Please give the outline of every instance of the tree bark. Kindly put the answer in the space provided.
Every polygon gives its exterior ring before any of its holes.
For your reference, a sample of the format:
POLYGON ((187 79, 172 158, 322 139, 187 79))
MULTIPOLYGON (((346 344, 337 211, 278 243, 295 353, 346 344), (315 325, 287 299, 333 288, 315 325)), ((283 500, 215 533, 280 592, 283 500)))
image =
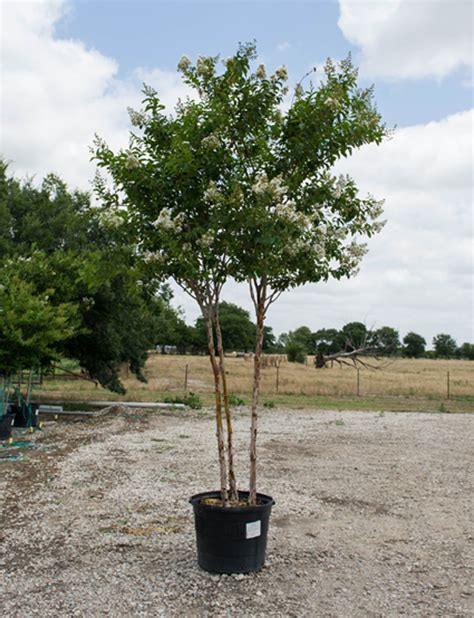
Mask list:
POLYGON ((250 457, 249 505, 256 505, 257 463, 257 453, 256 448, 257 440, 258 408, 261 366, 261 358, 263 346, 266 294, 266 282, 264 278, 259 284, 255 284, 255 291, 252 295, 256 311, 256 340, 254 360, 254 370, 252 400, 251 416, 250 457))
POLYGON ((221 375, 215 353, 213 331, 213 320, 210 311, 206 311, 204 316, 207 330, 208 348, 209 356, 214 377, 216 412, 216 434, 217 440, 220 471, 221 497, 224 506, 229 506, 229 502, 227 484, 227 473, 225 456, 224 435, 222 412, 222 399, 220 379, 221 375))
POLYGON ((216 334, 220 373, 221 375, 224 410, 226 420, 227 438, 228 473, 230 496, 230 500, 238 501, 238 495, 235 472, 234 461, 233 434, 233 427, 231 411, 230 410, 225 369, 224 352, 222 338, 222 334, 219 320, 218 309, 216 309, 214 326, 216 334))

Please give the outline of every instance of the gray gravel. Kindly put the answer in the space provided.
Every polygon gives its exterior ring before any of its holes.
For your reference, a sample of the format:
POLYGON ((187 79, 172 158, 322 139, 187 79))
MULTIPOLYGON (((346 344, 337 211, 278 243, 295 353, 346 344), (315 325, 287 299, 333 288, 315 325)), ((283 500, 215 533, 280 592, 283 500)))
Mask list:
MULTIPOLYGON (((474 416, 437 414, 295 411, 277 409, 263 412, 259 437, 259 490, 276 498, 268 541, 267 564, 260 573, 246 576, 213 576, 200 570, 196 564, 192 512, 187 500, 191 494, 217 487, 213 418, 211 412, 138 412, 78 422, 48 423, 43 432, 33 435, 40 448, 26 449, 23 461, 0 462, 0 616, 116 616, 474 616, 472 500, 472 441, 474 416)), ((237 411, 236 434, 241 485, 246 488, 248 411, 237 411)))

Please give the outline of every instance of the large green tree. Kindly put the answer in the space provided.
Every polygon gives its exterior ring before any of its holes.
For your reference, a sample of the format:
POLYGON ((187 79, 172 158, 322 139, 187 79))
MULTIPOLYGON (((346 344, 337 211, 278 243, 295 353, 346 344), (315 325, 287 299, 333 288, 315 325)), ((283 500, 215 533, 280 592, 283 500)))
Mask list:
MULTIPOLYGON (((247 352, 253 349, 255 338, 255 325, 250 318, 249 312, 233 303, 222 301, 219 305, 219 314, 223 345, 225 350, 247 352)), ((205 320, 201 317, 196 320, 195 329, 196 342, 199 342, 201 348, 207 347, 207 340, 205 320)))
POLYGON ((474 344, 468 342, 464 342, 458 349, 457 352, 457 356, 462 359, 470 360, 474 360, 474 344))
POLYGON ((401 344, 400 343, 399 332, 393 328, 388 326, 384 326, 370 333, 370 343, 377 355, 384 356, 394 356, 399 352, 401 344))
MULTIPOLYGON (((158 316, 168 305, 154 280, 140 270, 132 249, 124 243, 114 230, 118 221, 99 208, 91 207, 89 195, 78 191, 71 192, 58 177, 49 174, 38 187, 30 181, 21 182, 8 174, 6 163, 0 162, 0 267, 15 261, 21 262, 21 269, 17 269, 17 280, 9 279, 5 287, 10 298, 17 288, 29 293, 31 302, 43 307, 52 315, 61 315, 65 304, 75 316, 74 328, 61 329, 57 322, 56 337, 48 347, 49 360, 62 354, 74 358, 108 389, 120 392, 124 390, 118 378, 118 369, 122 363, 128 363, 135 374, 141 378, 147 350, 153 345, 159 331, 158 316)), ((14 308, 20 313, 20 304, 12 304, 10 331, 14 328, 14 308)), ((36 323, 37 336, 42 336, 36 323)), ((48 355, 41 354, 44 363, 48 355)))
POLYGON ((78 314, 75 304, 66 303, 52 304, 48 298, 53 289, 45 289, 42 294, 38 294, 34 286, 22 277, 24 259, 9 259, 8 263, 0 264, 0 374, 7 375, 26 368, 38 368, 51 362, 57 355, 57 348, 74 335, 78 326, 78 314))
POLYGON ((425 352, 426 340, 422 336, 418 334, 413 332, 409 332, 403 339, 403 347, 402 352, 404 356, 411 358, 419 358, 424 356, 425 352))
POLYGON ((457 346, 456 342, 452 336, 446 333, 442 333, 437 335, 433 338, 433 344, 435 355, 436 357, 445 358, 454 358, 457 353, 457 346))

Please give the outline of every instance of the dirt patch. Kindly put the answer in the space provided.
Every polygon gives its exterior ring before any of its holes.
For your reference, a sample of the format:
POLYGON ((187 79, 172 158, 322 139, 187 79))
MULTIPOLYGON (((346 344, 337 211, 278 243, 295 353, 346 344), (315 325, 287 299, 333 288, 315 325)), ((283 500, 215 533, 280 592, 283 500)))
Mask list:
MULTIPOLYGON (((51 423, 32 437, 38 448, 25 449, 24 459, 0 463, 0 614, 7 616, 277 616, 474 616, 473 602, 472 467, 472 434, 474 416, 463 415, 332 412, 264 411, 260 429, 259 490, 276 498, 270 529, 267 565, 260 573, 247 576, 213 576, 199 570, 196 563, 192 514, 187 500, 192 494, 217 488, 213 414, 192 412, 166 413, 124 413, 96 419, 51 423)), ((247 463, 248 413, 242 410, 237 416, 236 433, 240 487, 246 489, 248 469, 247 463)))

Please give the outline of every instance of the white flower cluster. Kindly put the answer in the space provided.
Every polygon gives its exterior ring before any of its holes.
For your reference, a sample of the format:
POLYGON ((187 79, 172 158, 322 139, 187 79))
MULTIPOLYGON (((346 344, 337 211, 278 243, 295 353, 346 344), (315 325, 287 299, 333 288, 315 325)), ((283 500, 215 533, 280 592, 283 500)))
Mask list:
POLYGON ((383 208, 384 200, 377 200, 370 198, 365 211, 359 212, 357 217, 352 220, 349 227, 353 233, 355 233, 369 224, 371 229, 374 233, 380 232, 386 223, 386 220, 375 221, 383 212, 383 208))
POLYGON ((123 222, 123 218, 121 217, 117 208, 110 208, 101 211, 99 216, 101 222, 105 227, 112 228, 118 228, 123 222))
POLYGON ((160 252, 158 252, 146 251, 143 256, 146 263, 156 265, 164 264, 166 260, 165 261, 165 256, 160 252))
POLYGON ((205 201, 211 204, 214 203, 218 203, 222 198, 222 194, 217 187, 216 183, 214 181, 210 181, 208 187, 205 191, 203 195, 205 201))
POLYGON ((331 97, 329 96, 324 100, 324 104, 330 108, 331 110, 336 112, 340 110, 342 106, 340 102, 335 97, 331 97))
POLYGON ((355 276, 359 271, 359 266, 362 259, 367 252, 367 245, 363 243, 357 243, 354 239, 350 244, 345 247, 345 250, 342 254, 340 261, 341 266, 346 267, 349 271, 350 276, 355 276))
POLYGON ((379 233, 385 226, 387 222, 386 220, 379 220, 381 221, 376 221, 372 223, 371 227, 373 232, 375 233, 379 233))
POLYGON ((288 200, 285 202, 278 203, 275 207, 274 214, 279 218, 287 222, 294 223, 298 223, 300 217, 300 213, 296 209, 296 203, 292 200, 288 200))
POLYGON ((139 167, 140 166, 140 162, 137 156, 132 153, 129 153, 127 157, 126 163, 126 167, 129 169, 134 169, 139 167))
POLYGON ((296 257, 299 253, 303 252, 308 253, 311 248, 305 240, 301 237, 293 240, 287 245, 286 250, 290 257, 296 257))
POLYGON ((307 214, 298 209, 294 200, 290 199, 280 202, 275 207, 274 214, 282 223, 295 225, 300 229, 302 233, 314 229, 315 218, 315 214, 307 214))
POLYGON ((177 69, 182 72, 186 72, 190 67, 191 65, 191 61, 188 56, 184 55, 180 58, 177 69))
POLYGON ((314 242, 312 246, 312 250, 314 255, 317 260, 323 260, 326 256, 326 246, 325 242, 321 241, 320 242, 316 241, 317 242, 314 242))
POLYGON ((266 75, 266 70, 264 64, 260 64, 257 68, 255 74, 258 79, 265 79, 266 75))
POLYGON ((213 149, 217 149, 220 145, 220 141, 217 135, 213 133, 210 134, 202 139, 201 144, 206 148, 213 149))
POLYGON ((338 199, 340 198, 347 187, 349 183, 349 181, 348 177, 343 175, 339 175, 334 188, 332 192, 334 197, 338 199))
POLYGON ((269 181, 267 176, 264 172, 258 175, 256 180, 252 187, 253 192, 257 195, 263 195, 269 193, 276 198, 282 198, 287 191, 287 187, 283 183, 281 176, 277 176, 273 178, 269 181))
POLYGON ((383 207, 385 200, 373 200, 370 207, 369 214, 372 219, 375 219, 379 217, 383 212, 383 207))
POLYGON ((331 237, 335 240, 339 242, 340 242, 344 241, 347 237, 349 230, 348 229, 344 227, 345 228, 340 227, 342 228, 333 229, 331 232, 331 237))
POLYGON ((302 83, 298 83, 295 88, 295 90, 294 94, 296 98, 299 98, 303 96, 304 92, 303 88, 301 84, 302 83))
POLYGON ((182 228, 183 218, 182 214, 173 217, 171 209, 167 208, 163 208, 159 214, 158 218, 152 223, 155 228, 160 228, 163 230, 171 232, 179 232, 182 228))
POLYGON ((275 71, 275 75, 278 79, 282 81, 286 81, 288 78, 288 71, 286 66, 282 65, 275 71))
POLYGON ((214 236, 211 230, 208 230, 201 238, 199 243, 202 248, 206 250, 211 248, 213 244, 214 240, 214 236))
POLYGON ((204 78, 209 78, 213 76, 214 72, 214 63, 212 57, 199 56, 196 63, 196 68, 197 74, 204 78))
POLYGON ((146 115, 142 112, 138 112, 130 107, 127 109, 132 126, 140 128, 144 126, 146 122, 146 115))

